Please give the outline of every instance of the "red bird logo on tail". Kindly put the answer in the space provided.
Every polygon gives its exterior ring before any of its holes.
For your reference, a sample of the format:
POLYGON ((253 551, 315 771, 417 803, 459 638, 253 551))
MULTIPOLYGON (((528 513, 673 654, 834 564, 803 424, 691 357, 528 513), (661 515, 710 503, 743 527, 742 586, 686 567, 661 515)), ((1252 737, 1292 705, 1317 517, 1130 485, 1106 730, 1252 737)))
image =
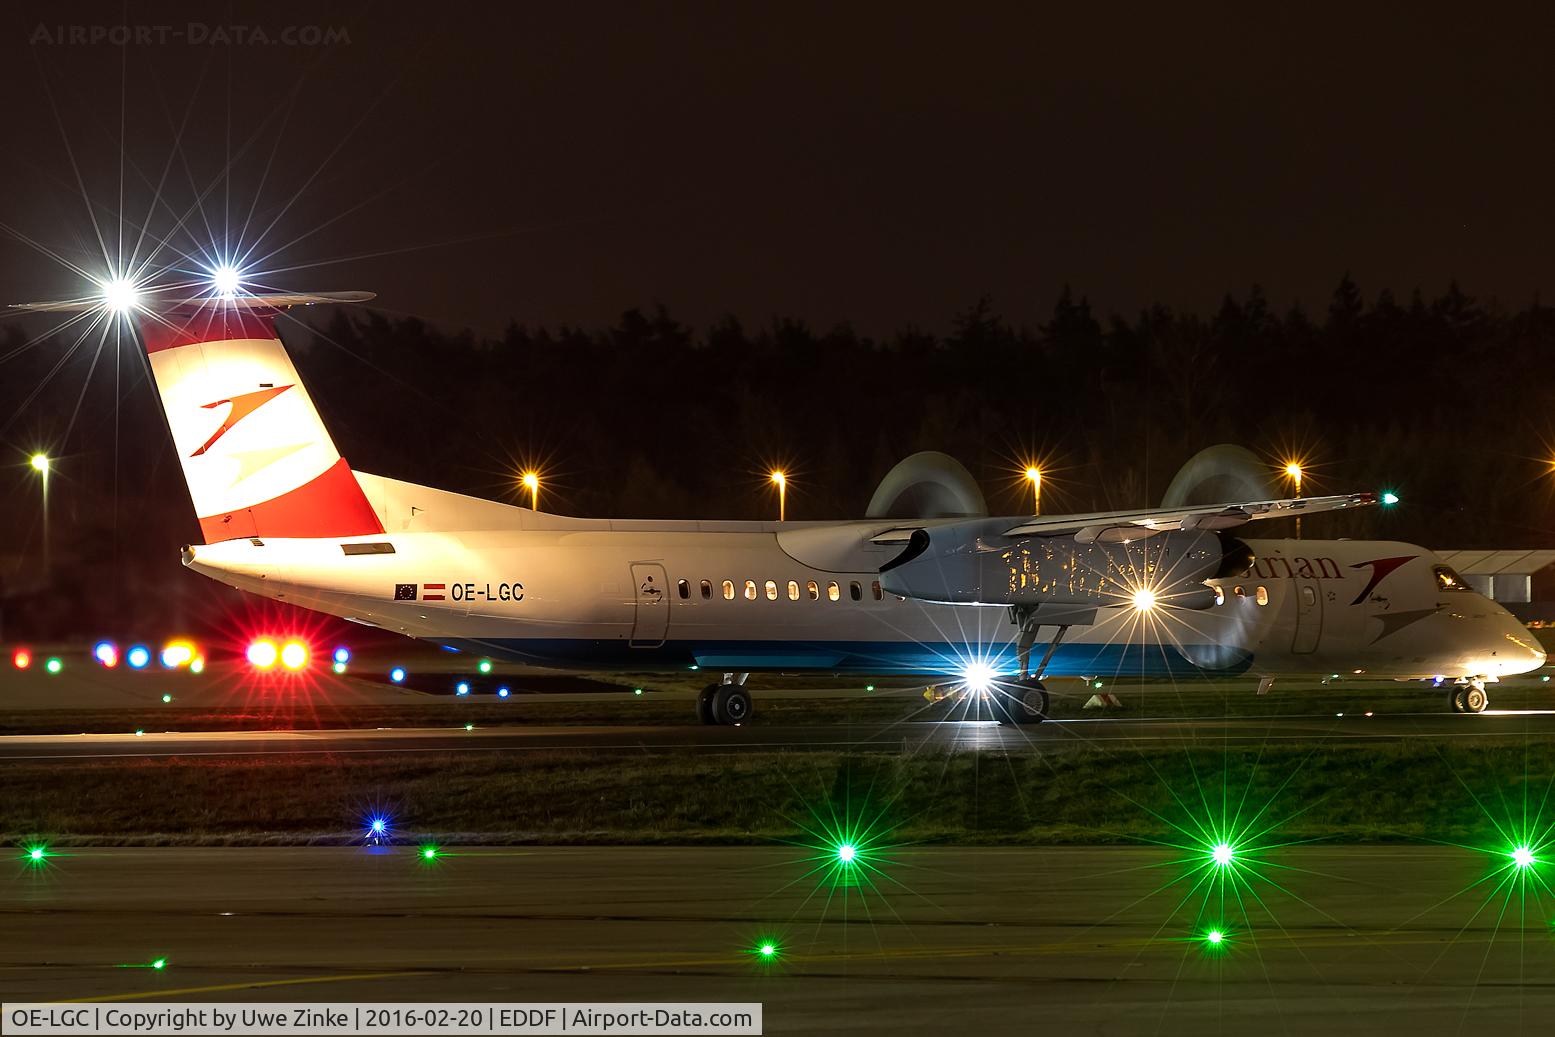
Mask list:
POLYGON ((203 455, 215 442, 232 429, 235 425, 281 393, 293 387, 292 385, 283 385, 278 387, 267 387, 251 392, 203 405, 201 409, 211 409, 227 404, 231 407, 226 418, 206 442, 190 456, 195 457, 203 455))

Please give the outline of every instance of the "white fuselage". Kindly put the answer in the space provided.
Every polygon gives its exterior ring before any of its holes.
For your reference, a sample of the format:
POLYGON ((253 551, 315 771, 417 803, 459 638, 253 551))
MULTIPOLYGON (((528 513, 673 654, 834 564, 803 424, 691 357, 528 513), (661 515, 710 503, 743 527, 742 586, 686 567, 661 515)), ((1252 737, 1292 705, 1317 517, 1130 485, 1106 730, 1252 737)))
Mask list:
MULTIPOLYGON (((547 666, 651 670, 791 671, 955 675, 975 661, 1001 672, 1014 669, 1017 628, 1003 606, 942 605, 901 598, 879 589, 879 567, 901 551, 901 544, 873 542, 893 521, 804 524, 566 520, 357 473, 390 533, 317 539, 239 539, 185 550, 190 567, 239 588, 410 636, 547 666), (473 528, 446 529, 462 518, 473 528)), ((1441 588, 1430 551, 1398 542, 1248 540, 1259 561, 1243 576, 1218 580, 1220 604, 1204 609, 1103 607, 1092 625, 1070 627, 1046 671, 1053 676, 1251 672, 1260 675, 1354 673, 1403 678, 1504 676, 1541 666, 1545 656, 1527 630, 1497 604, 1469 590, 1441 588)), ((1039 655, 1057 629, 1047 626, 1036 640, 1039 655)))

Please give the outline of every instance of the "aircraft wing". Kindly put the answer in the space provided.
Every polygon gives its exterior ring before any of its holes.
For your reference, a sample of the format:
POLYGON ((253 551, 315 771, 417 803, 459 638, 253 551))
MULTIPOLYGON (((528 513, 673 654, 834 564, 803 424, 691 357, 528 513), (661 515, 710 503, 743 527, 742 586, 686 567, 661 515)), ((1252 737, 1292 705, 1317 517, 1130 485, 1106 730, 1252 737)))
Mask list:
MULTIPOLYGON (((295 306, 336 303, 363 303, 375 298, 375 293, 349 291, 343 292, 279 293, 242 294, 231 297, 219 295, 198 295, 187 298, 162 298, 150 293, 134 307, 151 311, 208 307, 221 307, 245 309, 276 309, 295 306)), ((35 303, 9 304, 8 309, 33 312, 49 312, 60 313, 93 311, 104 306, 101 297, 35 303)))
POLYGON ((1005 536, 1053 535, 1071 533, 1081 542, 1131 538, 1128 534, 1143 535, 1170 530, 1219 530, 1233 528, 1252 521, 1350 509, 1377 504, 1378 496, 1374 493, 1355 494, 1188 506, 1130 511, 1103 512, 1073 515, 1037 516, 1017 523, 1003 532, 1005 536))
MULTIPOLYGON (((1080 543, 1129 541, 1172 530, 1226 530, 1257 520, 1342 510, 1378 504, 1376 493, 1356 494, 1186 506, 1178 507, 1046 516, 1017 520, 999 533, 1007 537, 1072 535, 1080 543)), ((935 529, 969 520, 959 519, 912 524, 899 523, 869 538, 875 543, 906 543, 916 529, 935 529)))

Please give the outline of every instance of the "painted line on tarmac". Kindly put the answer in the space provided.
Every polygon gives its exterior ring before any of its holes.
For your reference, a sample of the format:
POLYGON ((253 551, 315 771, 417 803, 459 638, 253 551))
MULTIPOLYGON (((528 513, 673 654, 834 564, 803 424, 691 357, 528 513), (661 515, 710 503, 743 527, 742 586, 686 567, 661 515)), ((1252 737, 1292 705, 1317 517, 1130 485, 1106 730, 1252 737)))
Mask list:
POLYGON ((106 995, 93 997, 61 1000, 52 1003, 61 1004, 73 1004, 141 999, 272 987, 420 976, 434 974, 426 971, 399 971, 357 974, 345 974, 317 977, 303 977, 288 979, 253 981, 203 986, 106 995))

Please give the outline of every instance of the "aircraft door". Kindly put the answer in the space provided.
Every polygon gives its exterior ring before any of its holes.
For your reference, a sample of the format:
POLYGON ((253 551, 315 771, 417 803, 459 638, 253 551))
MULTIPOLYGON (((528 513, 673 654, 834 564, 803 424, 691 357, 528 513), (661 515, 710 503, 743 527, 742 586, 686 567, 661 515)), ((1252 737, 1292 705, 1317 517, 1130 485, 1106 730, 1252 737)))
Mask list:
POLYGON ((637 648, 653 648, 663 644, 667 634, 670 606, 666 572, 663 566, 656 563, 630 563, 633 585, 636 589, 634 625, 630 645, 637 648))
POLYGON ((1316 650, 1321 636, 1323 616, 1322 594, 1319 584, 1313 580, 1295 580, 1294 585, 1296 597, 1296 625, 1292 647, 1293 654, 1310 654, 1316 650))

